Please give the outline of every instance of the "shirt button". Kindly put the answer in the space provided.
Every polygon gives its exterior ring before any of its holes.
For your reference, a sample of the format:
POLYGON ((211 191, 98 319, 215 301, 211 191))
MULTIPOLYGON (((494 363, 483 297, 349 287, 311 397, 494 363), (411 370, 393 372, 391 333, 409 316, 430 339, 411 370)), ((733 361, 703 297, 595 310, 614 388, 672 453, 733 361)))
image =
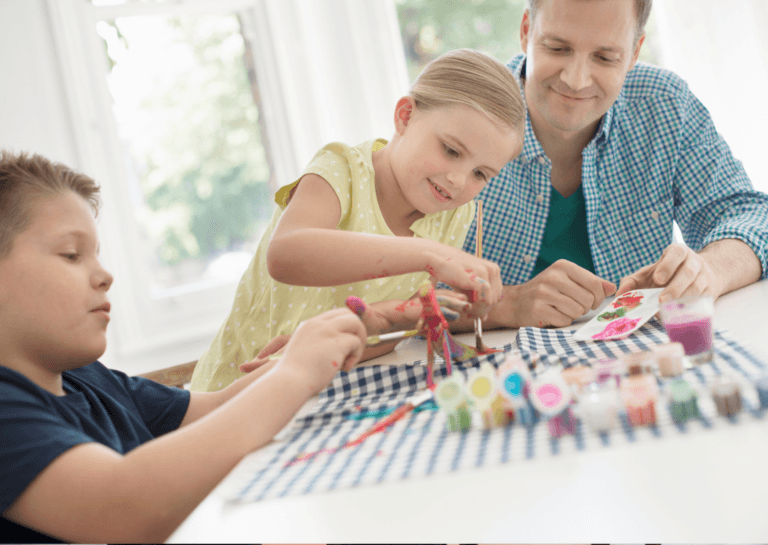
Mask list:
POLYGON ((544 163, 545 165, 546 161, 545 157, 541 156, 538 157, 538 162, 543 165, 544 163))
POLYGON ((651 216, 653 220, 658 220, 660 216, 659 212, 654 210, 653 212, 652 210, 651 216))
POLYGON ((540 194, 536 196, 535 200, 537 203, 541 203, 545 200, 544 199, 543 195, 540 194))
POLYGON ((532 261, 532 257, 528 255, 525 255, 523 258, 526 264, 531 262, 532 261))

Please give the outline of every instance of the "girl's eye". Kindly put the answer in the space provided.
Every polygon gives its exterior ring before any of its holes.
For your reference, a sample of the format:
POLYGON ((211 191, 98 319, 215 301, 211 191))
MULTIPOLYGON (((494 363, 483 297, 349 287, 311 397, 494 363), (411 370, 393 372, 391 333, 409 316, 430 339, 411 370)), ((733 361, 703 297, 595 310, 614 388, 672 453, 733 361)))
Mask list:
POLYGON ((77 261, 79 258, 79 254, 75 253, 65 253, 60 255, 70 261, 77 261))
POLYGON ((459 154, 456 150, 445 144, 443 144, 443 148, 446 154, 452 157, 457 157, 460 155, 459 154))
POLYGON ((475 170, 474 173, 475 177, 480 180, 485 181, 487 180, 487 177, 483 171, 479 170, 475 170))

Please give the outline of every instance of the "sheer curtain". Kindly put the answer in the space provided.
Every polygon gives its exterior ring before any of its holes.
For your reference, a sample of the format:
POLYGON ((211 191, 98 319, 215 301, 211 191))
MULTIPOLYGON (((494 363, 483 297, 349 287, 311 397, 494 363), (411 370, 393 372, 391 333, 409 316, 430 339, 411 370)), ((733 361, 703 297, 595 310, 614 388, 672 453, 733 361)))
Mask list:
POLYGON ((756 189, 768 193, 768 155, 765 151, 768 120, 768 4, 765 0, 655 0, 654 8, 662 65, 683 77, 697 96, 709 110, 719 131, 729 144, 736 158, 741 160, 756 189))

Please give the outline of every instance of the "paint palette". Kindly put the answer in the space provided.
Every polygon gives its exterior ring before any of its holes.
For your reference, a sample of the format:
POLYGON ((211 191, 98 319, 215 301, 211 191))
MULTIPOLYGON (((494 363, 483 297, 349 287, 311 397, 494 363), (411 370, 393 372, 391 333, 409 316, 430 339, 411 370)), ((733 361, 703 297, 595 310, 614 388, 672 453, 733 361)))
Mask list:
POLYGON ((599 341, 625 339, 640 328, 659 311, 660 307, 658 298, 663 288, 634 290, 620 295, 601 309, 598 314, 578 330, 573 338, 578 341, 599 341))

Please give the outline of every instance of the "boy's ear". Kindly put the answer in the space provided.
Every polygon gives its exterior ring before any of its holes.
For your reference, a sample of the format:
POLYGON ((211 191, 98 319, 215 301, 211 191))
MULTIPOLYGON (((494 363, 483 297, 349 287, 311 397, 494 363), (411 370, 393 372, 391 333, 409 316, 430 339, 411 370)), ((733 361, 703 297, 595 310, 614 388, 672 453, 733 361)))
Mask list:
POLYGON ((412 115, 415 109, 415 102, 413 98, 408 96, 404 96, 397 102, 395 110, 395 126, 397 134, 402 134, 402 133, 409 123, 412 115))

